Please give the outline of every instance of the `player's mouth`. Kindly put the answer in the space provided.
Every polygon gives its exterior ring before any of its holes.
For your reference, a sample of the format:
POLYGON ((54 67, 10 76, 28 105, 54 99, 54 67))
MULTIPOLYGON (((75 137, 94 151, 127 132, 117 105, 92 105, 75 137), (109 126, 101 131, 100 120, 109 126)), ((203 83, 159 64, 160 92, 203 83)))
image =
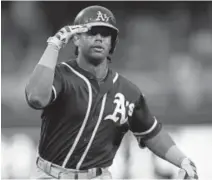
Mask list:
POLYGON ((105 49, 103 47, 99 45, 94 45, 96 46, 92 46, 92 50, 93 49, 98 52, 101 52, 105 49))

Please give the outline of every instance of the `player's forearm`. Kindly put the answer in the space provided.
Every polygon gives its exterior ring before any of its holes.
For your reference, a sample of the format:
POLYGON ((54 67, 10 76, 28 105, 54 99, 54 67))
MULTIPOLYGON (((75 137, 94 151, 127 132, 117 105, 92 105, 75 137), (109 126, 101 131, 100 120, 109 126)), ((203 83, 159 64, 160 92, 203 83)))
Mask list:
POLYGON ((170 162, 180 168, 181 168, 182 162, 186 157, 187 159, 187 156, 175 145, 170 148, 169 149, 166 154, 165 156, 165 160, 166 160, 170 162))
POLYGON ((158 156, 165 160, 166 160, 175 165, 179 167, 181 167, 182 160, 187 156, 177 147, 175 143, 172 139, 168 133, 163 130, 161 130, 158 135, 157 135, 151 139, 146 141, 145 143, 148 148, 154 153, 158 156))
POLYGON ((59 49, 54 45, 49 44, 46 48, 40 60, 39 59, 38 65, 42 65, 51 69, 54 71, 57 63, 59 53, 59 49))
POLYGON ((52 87, 54 77, 54 73, 57 62, 59 52, 58 51, 53 45, 48 45, 41 58, 39 62, 36 66, 31 76, 27 85, 26 86, 26 93, 28 100, 34 107, 39 108, 45 107, 49 102, 51 97, 52 87))

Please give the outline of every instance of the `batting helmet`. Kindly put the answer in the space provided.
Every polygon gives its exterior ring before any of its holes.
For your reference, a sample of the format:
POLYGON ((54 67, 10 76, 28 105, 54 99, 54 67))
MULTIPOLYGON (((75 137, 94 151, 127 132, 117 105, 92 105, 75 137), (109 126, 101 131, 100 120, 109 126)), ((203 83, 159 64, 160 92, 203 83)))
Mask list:
POLYGON ((110 53, 111 54, 113 53, 118 40, 118 33, 119 31, 117 27, 116 26, 116 21, 115 17, 112 12, 108 9, 104 7, 95 5, 96 6, 90 6, 80 11, 77 15, 74 21, 74 25, 78 25, 87 24, 92 27, 95 26, 102 26, 110 28, 112 31, 112 41, 110 53))

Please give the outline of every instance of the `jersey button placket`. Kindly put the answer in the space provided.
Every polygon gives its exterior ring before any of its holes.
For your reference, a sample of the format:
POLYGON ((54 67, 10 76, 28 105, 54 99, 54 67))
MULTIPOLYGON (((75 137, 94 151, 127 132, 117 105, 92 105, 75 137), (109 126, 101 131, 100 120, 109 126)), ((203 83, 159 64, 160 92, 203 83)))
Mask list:
POLYGON ((95 122, 96 118, 95 120, 95 117, 92 117, 92 122, 95 122))

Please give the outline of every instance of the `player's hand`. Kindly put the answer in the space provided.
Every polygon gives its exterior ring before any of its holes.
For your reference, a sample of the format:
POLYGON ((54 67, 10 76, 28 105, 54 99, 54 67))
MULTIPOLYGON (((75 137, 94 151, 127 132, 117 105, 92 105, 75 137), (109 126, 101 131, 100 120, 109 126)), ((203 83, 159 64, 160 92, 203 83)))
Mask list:
POLYGON ((48 38, 47 42, 48 44, 52 44, 56 46, 59 50, 60 49, 65 46, 68 42, 73 36, 75 34, 86 32, 89 30, 89 27, 85 25, 75 25, 73 26, 66 26, 62 28, 52 37, 48 38))
POLYGON ((193 179, 197 180, 198 178, 196 167, 195 165, 190 159, 186 158, 182 161, 181 165, 181 169, 179 173, 179 176, 181 176, 181 178, 186 179, 193 179))

